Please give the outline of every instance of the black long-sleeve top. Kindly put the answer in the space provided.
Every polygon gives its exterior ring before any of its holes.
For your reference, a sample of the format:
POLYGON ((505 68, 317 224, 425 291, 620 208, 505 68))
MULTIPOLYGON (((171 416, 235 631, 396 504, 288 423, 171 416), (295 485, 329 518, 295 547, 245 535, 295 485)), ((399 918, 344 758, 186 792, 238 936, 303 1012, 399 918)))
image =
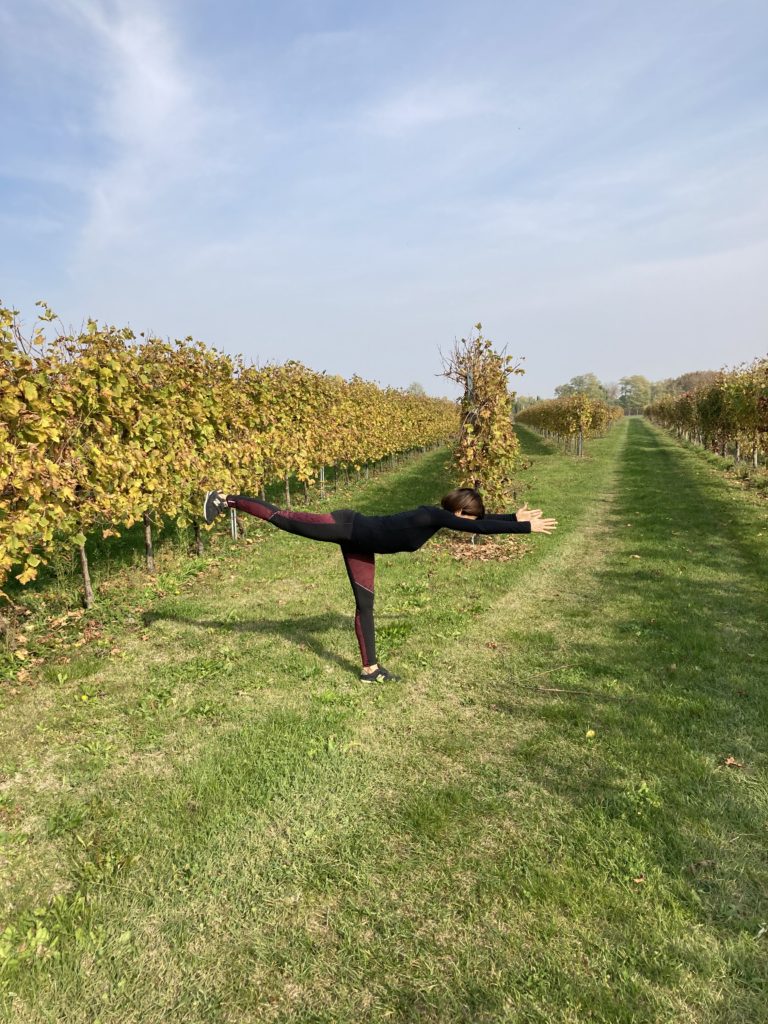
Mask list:
POLYGON ((380 553, 412 552, 421 547, 442 527, 476 534, 531 533, 530 521, 518 522, 515 514, 487 515, 479 519, 470 519, 458 516, 438 506, 422 505, 415 509, 384 516, 367 516, 356 512, 352 520, 351 543, 363 550, 380 553))

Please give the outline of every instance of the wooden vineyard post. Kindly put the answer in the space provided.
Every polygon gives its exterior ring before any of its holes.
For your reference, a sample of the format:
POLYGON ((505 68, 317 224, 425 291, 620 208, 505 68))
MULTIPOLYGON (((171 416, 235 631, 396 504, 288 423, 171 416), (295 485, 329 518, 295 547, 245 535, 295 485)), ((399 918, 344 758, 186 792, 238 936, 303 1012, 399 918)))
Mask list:
POLYGON ((238 536, 237 517, 236 509, 233 506, 230 510, 230 533, 233 541, 237 541, 238 536))
POLYGON ((325 499, 326 494, 325 489, 325 466, 320 467, 319 475, 320 495, 322 499, 325 499))
POLYGON ((86 609, 90 609, 94 602, 94 596, 90 577, 88 561, 84 543, 79 545, 80 563, 84 589, 84 605, 86 609))
POLYGON ((201 531, 199 522, 196 520, 193 521, 193 533, 194 537, 193 550, 196 556, 201 556, 203 553, 203 548, 201 531))
POLYGON ((154 556, 151 523, 149 512, 144 512, 143 516, 145 548, 147 571, 153 575, 156 571, 154 556))

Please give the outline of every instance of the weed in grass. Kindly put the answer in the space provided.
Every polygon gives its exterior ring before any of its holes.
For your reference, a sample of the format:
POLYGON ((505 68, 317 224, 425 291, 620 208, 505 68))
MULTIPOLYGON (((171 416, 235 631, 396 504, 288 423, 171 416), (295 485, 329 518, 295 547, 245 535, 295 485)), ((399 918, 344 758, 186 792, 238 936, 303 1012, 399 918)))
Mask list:
POLYGON ((402 645, 405 640, 413 631, 414 627, 411 621, 385 621, 377 627, 377 644, 381 649, 383 655, 395 650, 402 645))
POLYGON ((136 705, 128 712, 144 717, 152 717, 169 706, 174 700, 176 692, 174 686, 152 686, 145 692, 136 705))
POLYGON ((49 837, 54 838, 73 833, 79 830, 90 814, 89 806, 77 800, 67 800, 60 803, 46 818, 46 832, 49 837))
POLYGON ((202 700, 194 703, 184 710, 182 714, 186 716, 200 718, 215 718, 220 717, 221 712, 221 708, 210 701, 206 700, 202 700))
POLYGON ((113 743, 94 738, 78 745, 78 749, 84 753, 99 767, 105 767, 110 763, 115 747, 113 743))

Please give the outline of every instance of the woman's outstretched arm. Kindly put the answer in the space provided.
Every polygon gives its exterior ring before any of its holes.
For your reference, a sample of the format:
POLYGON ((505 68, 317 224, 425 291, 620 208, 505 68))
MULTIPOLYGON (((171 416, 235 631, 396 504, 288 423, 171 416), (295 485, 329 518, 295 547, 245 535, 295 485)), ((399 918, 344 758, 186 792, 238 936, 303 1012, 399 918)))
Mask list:
POLYGON ((491 519, 513 521, 522 522, 529 521, 542 516, 542 509, 529 509, 527 501, 523 506, 518 509, 516 513, 504 514, 492 514, 486 513, 484 519, 491 519))
POLYGON ((485 535, 512 533, 520 534, 534 532, 550 533, 557 525, 556 520, 550 519, 536 518, 522 522, 501 517, 485 517, 478 519, 455 515, 447 510, 435 507, 432 511, 434 525, 459 531, 485 535))

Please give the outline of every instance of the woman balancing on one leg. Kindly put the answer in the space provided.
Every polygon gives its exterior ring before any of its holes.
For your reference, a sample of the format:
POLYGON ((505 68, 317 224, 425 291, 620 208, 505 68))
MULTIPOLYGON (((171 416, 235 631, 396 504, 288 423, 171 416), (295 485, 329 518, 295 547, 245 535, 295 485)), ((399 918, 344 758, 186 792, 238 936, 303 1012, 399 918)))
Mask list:
POLYGON ((284 510, 258 498, 242 495, 226 495, 220 491, 207 492, 204 502, 204 517, 207 524, 229 508, 248 513, 271 523, 282 530, 315 540, 333 542, 339 544, 356 601, 355 627, 363 664, 360 679, 367 681, 398 680, 376 661, 373 609, 375 554, 416 551, 441 528, 486 535, 506 533, 551 533, 557 525, 556 519, 542 518, 541 510, 531 510, 524 506, 515 514, 487 516, 479 491, 460 487, 442 498, 441 507, 423 505, 411 510, 385 516, 366 516, 349 508, 322 514, 284 510))

